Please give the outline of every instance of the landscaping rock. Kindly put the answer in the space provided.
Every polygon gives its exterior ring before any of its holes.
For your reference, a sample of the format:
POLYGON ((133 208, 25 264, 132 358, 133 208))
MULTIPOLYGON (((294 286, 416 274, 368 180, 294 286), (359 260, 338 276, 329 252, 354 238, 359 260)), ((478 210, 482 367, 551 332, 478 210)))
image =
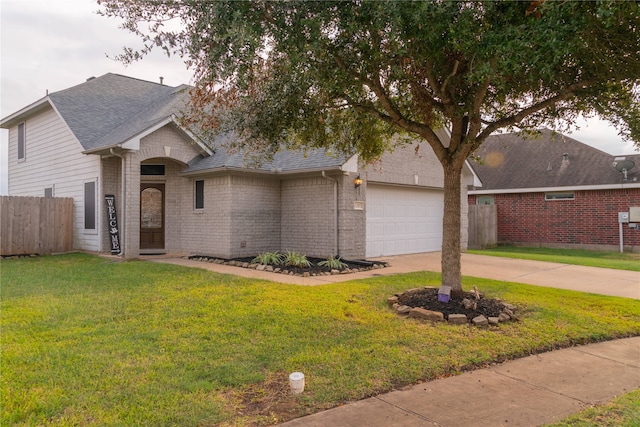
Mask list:
POLYGON ((264 271, 266 269, 266 265, 262 264, 261 264, 256 267, 256 270, 260 271, 264 271))
POLYGON ((503 312, 501 312, 498 317, 499 322, 507 322, 511 320, 511 318, 507 313, 503 312))
POLYGON ((464 324, 468 323, 468 319, 466 315, 462 314, 452 314, 448 316, 448 322, 454 324, 464 324))
POLYGON ((488 323, 491 325, 498 325, 499 323, 499 318, 497 317, 488 317, 488 323))
POLYGON ((444 317, 443 313, 424 309, 419 307, 409 310, 409 318, 415 318, 428 320, 433 321, 444 321, 444 317))
POLYGON ((400 315, 408 315, 409 313, 412 309, 411 307, 404 305, 400 305, 396 307, 396 313, 400 315))
POLYGON ((393 304, 398 303, 398 297, 396 296, 390 296, 387 301, 390 306, 393 306, 393 304))
POLYGON ((489 324, 488 320, 485 316, 481 315, 472 319, 472 323, 477 326, 485 326, 489 324))
POLYGON ((519 321, 518 315, 517 317, 510 308, 505 308, 503 312, 510 316, 510 318, 514 320, 519 321))
POLYGON ((271 272, 275 271, 274 270, 273 266, 269 265, 267 265, 265 269, 265 271, 271 272))
POLYGON ((473 301, 469 299, 466 298, 462 300, 462 303, 466 309, 470 309, 474 310, 477 308, 477 304, 473 301))

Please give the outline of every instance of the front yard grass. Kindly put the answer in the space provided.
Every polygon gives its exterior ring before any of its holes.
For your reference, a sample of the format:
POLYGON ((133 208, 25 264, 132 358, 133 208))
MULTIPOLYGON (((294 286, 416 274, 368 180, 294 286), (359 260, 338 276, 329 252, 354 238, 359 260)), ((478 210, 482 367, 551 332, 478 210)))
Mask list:
POLYGON ((273 283, 164 264, 137 261, 119 262, 83 254, 7 260, 1 262, 0 326, 2 343, 0 393, 1 425, 171 425, 230 426, 269 425, 406 385, 541 351, 578 344, 640 334, 640 305, 634 300, 465 277, 464 289, 476 286, 490 297, 498 297, 518 307, 523 321, 483 329, 474 327, 427 323, 397 317, 386 305, 387 296, 418 286, 440 285, 440 274, 424 272, 312 287, 273 283), (289 372, 302 371, 306 378, 306 392, 293 398, 287 391, 289 372))
POLYGON ((634 391, 618 397, 611 402, 586 409, 577 414, 571 416, 560 422, 548 425, 547 427, 591 427, 595 426, 602 427, 635 427, 640 426, 640 388, 634 391))
POLYGON ((468 250, 469 253, 483 255, 534 260, 605 268, 635 271, 640 271, 640 253, 619 252, 607 251, 597 251, 574 249, 538 248, 531 247, 499 246, 495 248, 479 250, 468 250))

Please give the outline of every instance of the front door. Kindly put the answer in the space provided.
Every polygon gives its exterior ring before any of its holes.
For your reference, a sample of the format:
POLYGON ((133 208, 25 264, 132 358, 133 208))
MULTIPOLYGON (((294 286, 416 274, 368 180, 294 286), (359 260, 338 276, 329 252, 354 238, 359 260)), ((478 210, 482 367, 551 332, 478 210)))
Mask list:
POLYGON ((157 249, 165 249, 165 225, 164 198, 165 184, 153 184, 141 184, 140 211, 141 215, 140 220, 140 250, 157 249))

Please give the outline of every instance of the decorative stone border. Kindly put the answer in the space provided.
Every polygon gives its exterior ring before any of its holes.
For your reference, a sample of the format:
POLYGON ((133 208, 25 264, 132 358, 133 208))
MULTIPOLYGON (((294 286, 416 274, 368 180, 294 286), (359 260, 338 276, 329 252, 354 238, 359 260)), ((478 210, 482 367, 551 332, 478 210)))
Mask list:
MULTIPOLYGON (((420 307, 411 307, 406 305, 402 305, 397 301, 404 295, 419 289, 415 288, 401 293, 395 294, 387 299, 388 304, 399 316, 427 320, 435 322, 446 321, 452 324, 471 324, 475 326, 480 326, 497 325, 501 323, 512 321, 518 321, 521 319, 514 313, 517 309, 515 306, 501 301, 502 309, 498 317, 486 317, 483 315, 478 315, 469 320, 466 314, 449 314, 446 319, 442 312, 430 310, 420 307)), ((473 306, 473 300, 465 299, 461 302, 468 308, 473 306)), ((436 289, 432 287, 426 287, 423 289, 436 289)))
MULTIPOLYGON (((353 268, 346 268, 341 270, 333 269, 329 271, 318 272, 316 271, 304 271, 300 272, 295 269, 290 269, 283 267, 277 267, 243 261, 227 260, 214 257, 195 255, 182 257, 185 259, 209 263, 245 268, 254 269, 258 271, 265 271, 274 273, 300 277, 313 277, 355 273, 360 272, 373 270, 388 267, 388 263, 379 261, 371 262, 371 266, 364 265, 353 268)), ((358 262, 345 260, 345 263, 355 264, 358 262)))

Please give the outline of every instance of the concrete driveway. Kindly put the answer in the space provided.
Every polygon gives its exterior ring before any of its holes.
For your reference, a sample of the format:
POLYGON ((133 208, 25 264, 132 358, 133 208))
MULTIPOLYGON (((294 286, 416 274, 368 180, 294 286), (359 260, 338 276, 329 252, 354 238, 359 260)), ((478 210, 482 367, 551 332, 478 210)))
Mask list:
MULTIPOLYGON (((551 287, 621 297, 640 299, 640 273, 629 271, 579 266, 556 263, 506 258, 462 253, 462 274, 468 276, 523 283, 540 286, 551 287)), ((376 258, 376 260, 389 262, 389 267, 370 271, 351 274, 302 278, 243 268, 200 262, 177 257, 144 257, 150 261, 163 262, 206 269, 222 273, 278 282, 313 286, 359 279, 420 271, 441 271, 441 252, 436 252, 376 258)))
MULTIPOLYGON (((567 264, 497 257, 462 253, 462 275, 557 288, 621 297, 640 299, 640 272, 571 265, 567 264)), ((385 274, 393 269, 413 271, 425 270, 441 272, 441 252, 436 252, 392 257, 377 258, 391 263, 391 268, 382 270, 385 274)))

